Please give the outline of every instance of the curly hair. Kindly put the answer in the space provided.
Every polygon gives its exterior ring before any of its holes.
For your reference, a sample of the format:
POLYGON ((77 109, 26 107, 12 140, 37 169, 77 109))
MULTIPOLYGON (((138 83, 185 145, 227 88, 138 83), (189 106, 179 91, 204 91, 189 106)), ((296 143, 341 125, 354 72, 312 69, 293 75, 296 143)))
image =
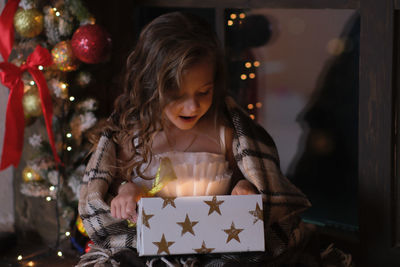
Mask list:
POLYGON ((166 105, 177 97, 182 79, 183 72, 198 62, 207 58, 213 62, 215 71, 213 101, 209 111, 217 122, 223 118, 222 106, 226 91, 225 80, 225 64, 222 49, 215 33, 204 20, 193 15, 177 12, 162 15, 156 18, 143 29, 134 50, 129 56, 127 60, 123 92, 116 100, 114 104, 114 111, 103 130, 112 131, 113 141, 119 144, 130 144, 132 156, 128 159, 119 159, 120 173, 123 179, 130 179, 133 172, 145 179, 149 179, 153 177, 146 177, 142 171, 142 165, 150 163, 152 156, 151 147, 153 134, 163 130, 163 111, 166 105))

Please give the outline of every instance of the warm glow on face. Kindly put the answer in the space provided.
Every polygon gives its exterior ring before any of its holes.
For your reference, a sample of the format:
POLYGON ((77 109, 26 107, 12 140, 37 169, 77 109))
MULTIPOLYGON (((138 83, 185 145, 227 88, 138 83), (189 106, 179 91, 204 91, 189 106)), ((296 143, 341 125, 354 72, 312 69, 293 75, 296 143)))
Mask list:
POLYGON ((187 130, 193 128, 196 124, 206 113, 209 109, 213 101, 214 79, 214 68, 212 63, 208 60, 204 60, 185 71, 181 85, 179 98, 171 102, 165 107, 164 112, 169 121, 181 130, 187 130))

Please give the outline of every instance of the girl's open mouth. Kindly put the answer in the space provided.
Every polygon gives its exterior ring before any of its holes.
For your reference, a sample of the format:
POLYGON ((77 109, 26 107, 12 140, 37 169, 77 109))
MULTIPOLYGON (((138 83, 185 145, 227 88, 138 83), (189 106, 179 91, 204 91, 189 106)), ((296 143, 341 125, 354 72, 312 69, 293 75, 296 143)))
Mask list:
POLYGON ((187 122, 191 122, 196 119, 196 116, 179 116, 183 121, 187 122))

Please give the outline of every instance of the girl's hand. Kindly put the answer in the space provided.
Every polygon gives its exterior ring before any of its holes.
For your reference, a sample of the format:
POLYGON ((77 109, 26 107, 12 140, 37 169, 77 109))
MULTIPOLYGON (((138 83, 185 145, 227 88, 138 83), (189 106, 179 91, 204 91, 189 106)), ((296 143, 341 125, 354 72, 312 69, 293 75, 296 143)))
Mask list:
POLYGON ((231 195, 244 195, 257 194, 257 193, 254 187, 248 180, 242 179, 243 180, 239 180, 233 189, 231 193, 231 195))
POLYGON ((141 190, 139 186, 132 182, 127 183, 123 184, 119 187, 117 196, 111 201, 111 215, 118 219, 131 219, 135 221, 137 216, 136 213, 136 202, 138 198, 141 194, 141 190))

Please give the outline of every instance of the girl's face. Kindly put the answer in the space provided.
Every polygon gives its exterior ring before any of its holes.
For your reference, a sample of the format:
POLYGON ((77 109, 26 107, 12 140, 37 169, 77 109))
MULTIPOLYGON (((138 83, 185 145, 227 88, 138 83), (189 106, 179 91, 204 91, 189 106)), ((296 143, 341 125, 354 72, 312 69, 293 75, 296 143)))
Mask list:
POLYGON ((169 121, 178 128, 182 130, 188 130, 194 127, 201 117, 204 116, 211 106, 213 98, 214 82, 214 72, 215 74, 214 65, 208 60, 204 60, 192 66, 188 70, 184 71, 178 98, 166 105, 164 112, 169 121))

